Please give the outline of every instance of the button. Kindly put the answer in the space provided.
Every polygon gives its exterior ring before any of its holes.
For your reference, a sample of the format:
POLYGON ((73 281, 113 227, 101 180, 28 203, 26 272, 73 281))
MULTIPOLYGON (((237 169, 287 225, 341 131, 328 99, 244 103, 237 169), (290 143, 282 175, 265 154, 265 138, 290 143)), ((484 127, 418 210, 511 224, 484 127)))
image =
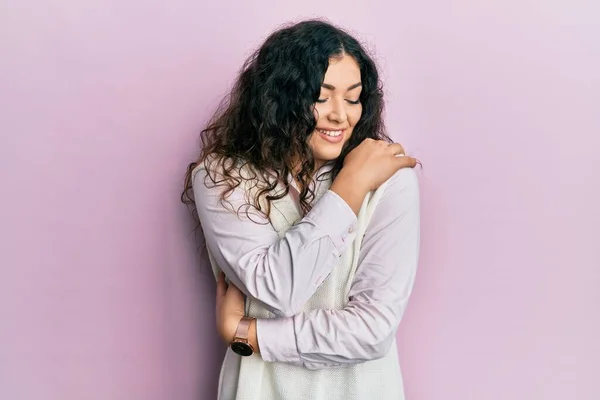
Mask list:
POLYGON ((348 230, 348 233, 351 234, 354 232, 355 228, 355 226, 351 226, 348 230))

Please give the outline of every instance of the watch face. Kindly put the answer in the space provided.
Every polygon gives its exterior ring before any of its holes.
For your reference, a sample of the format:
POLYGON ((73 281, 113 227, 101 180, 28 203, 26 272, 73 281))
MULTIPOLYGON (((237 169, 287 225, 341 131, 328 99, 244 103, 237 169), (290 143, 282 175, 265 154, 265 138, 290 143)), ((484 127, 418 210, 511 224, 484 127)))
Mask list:
POLYGON ((249 344, 242 342, 235 342, 231 343, 231 348, 235 353, 240 355, 243 356, 249 356, 253 354, 253 350, 251 346, 249 344))

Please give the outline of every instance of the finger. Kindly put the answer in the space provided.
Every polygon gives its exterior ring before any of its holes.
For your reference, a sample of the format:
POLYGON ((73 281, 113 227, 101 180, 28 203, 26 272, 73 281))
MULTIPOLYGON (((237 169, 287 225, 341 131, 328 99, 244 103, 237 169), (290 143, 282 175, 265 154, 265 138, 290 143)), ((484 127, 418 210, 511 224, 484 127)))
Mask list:
POLYGON ((221 297, 224 296, 227 290, 227 284, 225 281, 225 274, 221 271, 219 274, 217 282, 217 288, 216 293, 217 297, 221 297))
POLYGON ((396 155, 396 160, 398 161, 399 167, 400 168, 406 168, 404 167, 414 168, 417 164, 418 163, 416 159, 412 157, 403 155, 396 155))
POLYGON ((405 153, 404 149, 402 145, 398 143, 391 143, 393 144, 389 144, 388 149, 389 150, 391 154, 396 155, 400 154, 404 155, 405 153))

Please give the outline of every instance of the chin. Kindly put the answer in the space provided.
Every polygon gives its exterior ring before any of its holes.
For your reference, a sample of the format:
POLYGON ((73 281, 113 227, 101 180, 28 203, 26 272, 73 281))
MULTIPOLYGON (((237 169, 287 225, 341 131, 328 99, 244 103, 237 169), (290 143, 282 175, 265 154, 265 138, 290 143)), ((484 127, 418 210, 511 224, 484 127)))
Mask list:
POLYGON ((310 146, 313 153, 314 158, 320 162, 324 163, 326 162, 333 161, 339 158, 341 154, 343 148, 348 139, 346 138, 342 141, 335 144, 329 143, 317 137, 317 140, 312 139, 310 146))
POLYGON ((339 149, 318 149, 314 151, 314 156, 315 160, 319 160, 323 162, 326 162, 336 160, 341 154, 342 146, 340 146, 339 149))

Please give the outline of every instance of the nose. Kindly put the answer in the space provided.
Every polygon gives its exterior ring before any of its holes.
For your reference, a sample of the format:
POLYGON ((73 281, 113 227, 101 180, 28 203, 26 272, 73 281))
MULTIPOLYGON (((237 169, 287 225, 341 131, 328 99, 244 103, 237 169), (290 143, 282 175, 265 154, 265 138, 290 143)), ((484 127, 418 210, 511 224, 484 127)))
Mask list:
POLYGON ((346 122, 347 118, 345 107, 343 103, 343 101, 332 101, 332 108, 329 114, 328 115, 328 119, 331 121, 338 123, 342 123, 346 122))

